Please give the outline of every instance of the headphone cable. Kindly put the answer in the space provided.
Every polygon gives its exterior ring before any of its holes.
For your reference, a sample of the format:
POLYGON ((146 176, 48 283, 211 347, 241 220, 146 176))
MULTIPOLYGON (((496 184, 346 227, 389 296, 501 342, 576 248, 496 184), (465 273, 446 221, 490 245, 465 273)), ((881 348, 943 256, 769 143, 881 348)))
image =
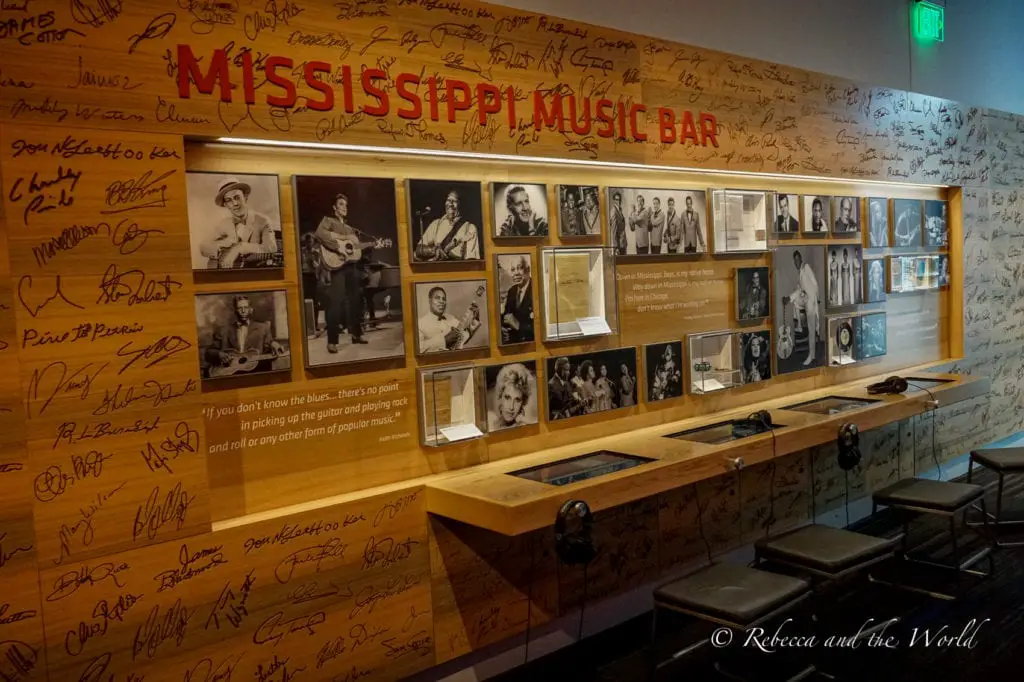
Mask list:
POLYGON ((943 480, 943 473, 936 447, 935 413, 938 407, 938 402, 935 398, 931 390, 924 386, 907 381, 908 385, 914 387, 927 393, 930 399, 930 404, 932 416, 931 421, 932 453, 934 462, 938 471, 938 477, 940 481, 943 480))

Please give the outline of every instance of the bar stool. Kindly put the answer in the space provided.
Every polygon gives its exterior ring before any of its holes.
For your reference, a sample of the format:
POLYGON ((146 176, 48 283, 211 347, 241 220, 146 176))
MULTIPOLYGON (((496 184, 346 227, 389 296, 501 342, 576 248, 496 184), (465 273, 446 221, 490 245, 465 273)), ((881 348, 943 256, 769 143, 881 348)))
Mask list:
POLYGON ((968 520, 968 525, 975 527, 990 520, 995 538, 995 544, 999 547, 1013 547, 1024 546, 1024 540, 1008 542, 999 539, 998 535, 1001 527, 1024 524, 1024 518, 1009 519, 1003 518, 1004 478, 1006 474, 1024 474, 1024 447, 1009 447, 1007 448, 986 448, 972 451, 970 456, 967 481, 971 482, 975 463, 994 472, 998 477, 995 515, 983 511, 981 507, 974 505, 974 509, 981 512, 986 516, 980 521, 968 520))
POLYGON ((968 483, 912 478, 899 481, 873 494, 873 514, 877 513, 878 507, 883 506, 896 510, 902 515, 903 533, 901 548, 901 557, 905 562, 954 571, 957 592, 950 594, 921 588, 902 582, 889 582, 873 577, 872 581, 903 589, 926 594, 943 599, 954 600, 962 594, 961 576, 966 574, 981 578, 990 577, 993 573, 992 547, 990 543, 966 559, 961 560, 959 536, 957 531, 956 516, 962 514, 966 526, 966 514, 976 503, 981 507, 984 524, 987 528, 983 486, 968 483), (943 534, 938 534, 912 548, 908 548, 910 515, 915 513, 945 516, 949 517, 949 537, 952 553, 952 563, 944 563, 916 556, 919 552, 942 541, 943 534), (970 568, 985 557, 989 558, 989 573, 970 568))

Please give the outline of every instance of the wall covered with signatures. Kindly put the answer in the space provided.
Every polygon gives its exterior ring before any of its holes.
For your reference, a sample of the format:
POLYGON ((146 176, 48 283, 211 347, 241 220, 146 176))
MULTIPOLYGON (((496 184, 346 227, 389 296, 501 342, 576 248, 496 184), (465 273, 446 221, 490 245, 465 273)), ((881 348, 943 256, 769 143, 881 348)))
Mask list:
MULTIPOLYGON (((1021 239, 1024 221, 1024 117, 467 0, 256 1, 4 0, 0 10, 0 585, 0 680, 393 680, 500 642, 573 609, 583 597, 583 576, 555 565, 550 531, 510 539, 427 514, 422 478, 547 447, 739 406, 923 362, 992 378, 991 394, 868 434, 870 460, 846 482, 827 447, 599 513, 597 525, 602 551, 585 591, 598 600, 647 583, 698 559, 843 504, 847 483, 852 498, 1021 428, 1021 239), (303 336, 293 176, 356 174, 394 180, 405 319, 412 319, 412 285, 438 277, 437 271, 411 264, 403 180, 418 173, 500 182, 522 172, 553 187, 557 182, 682 184, 704 188, 756 182, 702 171, 772 172, 769 190, 957 199, 963 242, 949 245, 955 288, 897 299, 892 310, 930 332, 891 327, 891 358, 848 370, 822 368, 717 399, 682 398, 667 408, 638 404, 602 417, 436 449, 418 444, 416 369, 437 363, 412 356, 413 330, 405 330, 406 355, 368 367, 310 370, 298 358, 273 378, 208 386, 197 364, 196 294, 282 289, 292 313, 283 326, 294 339, 303 336), (186 174, 195 171, 279 174, 286 263, 276 273, 215 278, 192 270, 186 174), (406 149, 390 157, 378 149, 317 151, 216 144, 224 137, 406 149), (383 420, 366 431, 325 436, 328 409, 383 420), (273 418, 288 422, 284 446, 251 438, 273 418), (422 157, 418 150, 527 156, 518 160, 422 157), (558 167, 566 160, 632 163, 645 168, 558 167)), ((470 357, 524 359, 665 340, 657 322, 623 306, 621 332, 591 343, 534 344, 510 353, 494 343, 470 357)), ((623 278, 697 267, 723 292, 737 262, 701 260, 621 264, 623 278)), ((486 263, 454 269, 456 280, 496 276, 490 254, 536 249, 537 242, 498 245, 488 236, 486 263)), ((730 323, 735 297, 709 293, 705 297, 730 323)), ((672 336, 713 329, 679 315, 672 336)))

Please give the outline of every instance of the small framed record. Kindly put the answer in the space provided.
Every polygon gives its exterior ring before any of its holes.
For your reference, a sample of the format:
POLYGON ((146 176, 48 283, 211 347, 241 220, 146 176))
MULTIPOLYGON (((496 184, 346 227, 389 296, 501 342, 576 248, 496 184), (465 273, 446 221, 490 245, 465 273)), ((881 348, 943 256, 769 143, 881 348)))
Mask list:
POLYGON ((855 337, 854 328, 855 318, 849 317, 833 317, 828 320, 829 336, 829 365, 834 366, 843 366, 856 362, 854 345, 855 337))

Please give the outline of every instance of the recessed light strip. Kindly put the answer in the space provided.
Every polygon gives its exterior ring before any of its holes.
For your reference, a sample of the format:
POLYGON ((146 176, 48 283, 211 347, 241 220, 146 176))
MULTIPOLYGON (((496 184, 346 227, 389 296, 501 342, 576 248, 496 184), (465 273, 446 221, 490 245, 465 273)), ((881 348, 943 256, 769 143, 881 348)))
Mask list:
POLYGON ((248 138, 221 137, 214 140, 219 143, 310 149, 379 154, 390 154, 483 160, 506 162, 538 163, 582 167, 593 167, 645 171, 672 171, 715 175, 773 179, 790 181, 795 180, 848 184, 852 182, 890 187, 929 188, 948 188, 948 185, 907 183, 865 179, 846 179, 807 175, 740 171, 664 165, 647 165, 634 163, 517 155, 508 155, 476 152, 384 147, 365 145, 305 142, 248 138))

